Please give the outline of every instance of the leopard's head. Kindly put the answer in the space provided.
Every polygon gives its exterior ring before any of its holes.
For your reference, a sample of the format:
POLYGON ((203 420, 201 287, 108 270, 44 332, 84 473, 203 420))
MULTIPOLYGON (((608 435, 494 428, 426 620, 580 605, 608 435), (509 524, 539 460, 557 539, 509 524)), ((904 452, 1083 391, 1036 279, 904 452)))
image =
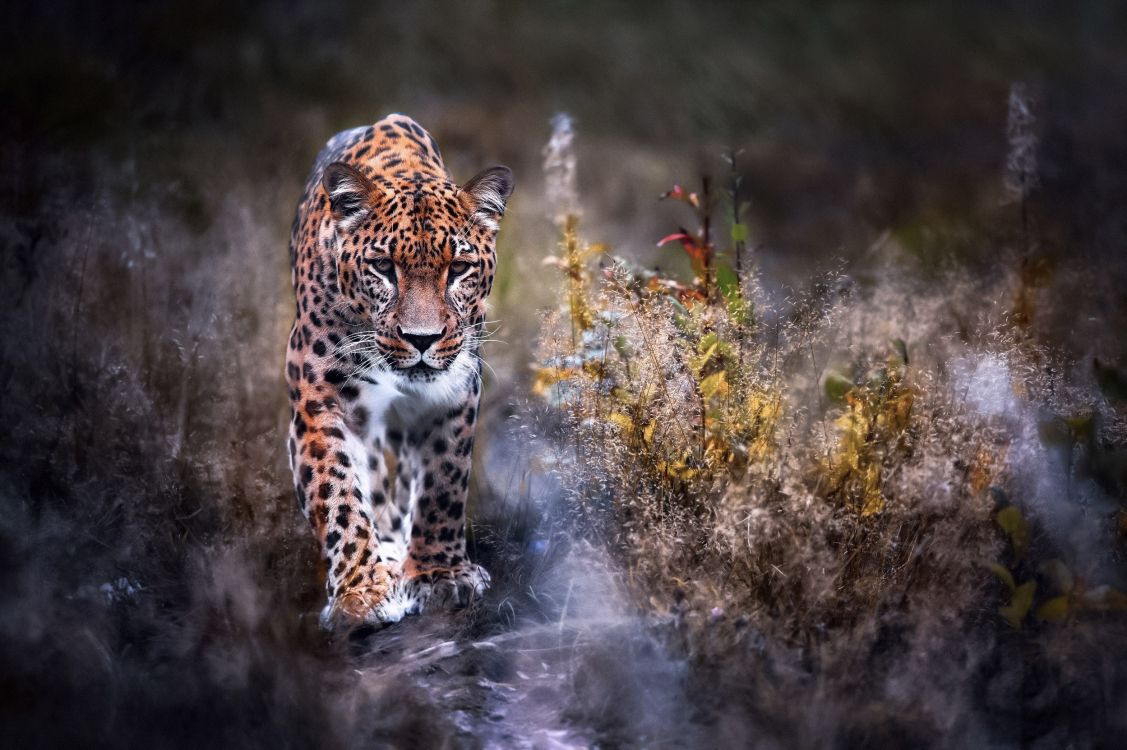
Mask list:
POLYGON ((391 371, 409 381, 428 382, 475 355, 478 342, 484 335, 485 301, 491 290, 495 269, 495 245, 498 227, 513 186, 512 172, 505 166, 488 168, 460 187, 439 175, 415 171, 395 180, 336 161, 325 168, 321 182, 329 198, 336 243, 337 274, 346 314, 357 326, 355 350, 363 351, 383 370, 391 371))

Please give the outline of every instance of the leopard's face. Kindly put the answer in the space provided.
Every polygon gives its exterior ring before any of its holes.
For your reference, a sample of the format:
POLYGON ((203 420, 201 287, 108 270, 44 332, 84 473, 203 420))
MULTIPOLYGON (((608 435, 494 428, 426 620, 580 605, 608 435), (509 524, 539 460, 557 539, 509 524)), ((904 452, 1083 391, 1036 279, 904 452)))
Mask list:
POLYGON ((420 174, 405 183, 374 182, 352 167, 337 162, 327 168, 323 182, 332 202, 338 282, 349 318, 356 326, 346 346, 366 357, 376 367, 415 382, 430 382, 476 351, 484 317, 484 304, 493 284, 497 224, 512 186, 511 173, 505 168, 489 169, 460 188, 446 180, 420 174))

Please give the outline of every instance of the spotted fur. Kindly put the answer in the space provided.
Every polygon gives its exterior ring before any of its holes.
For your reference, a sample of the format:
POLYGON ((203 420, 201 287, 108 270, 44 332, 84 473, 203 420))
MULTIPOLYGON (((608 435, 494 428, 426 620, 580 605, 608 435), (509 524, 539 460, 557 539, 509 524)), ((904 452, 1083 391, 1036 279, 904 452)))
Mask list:
POLYGON ((292 409, 288 446, 298 504, 310 523, 328 566, 323 623, 391 621, 429 606, 464 606, 488 586, 489 574, 466 557, 465 512, 480 388, 479 341, 484 337, 485 303, 494 278, 496 234, 513 182, 507 167, 489 168, 460 187, 450 180, 434 138, 408 116, 392 115, 374 124, 336 134, 318 155, 296 215, 291 234, 292 281, 298 305, 286 355, 286 376, 292 409))

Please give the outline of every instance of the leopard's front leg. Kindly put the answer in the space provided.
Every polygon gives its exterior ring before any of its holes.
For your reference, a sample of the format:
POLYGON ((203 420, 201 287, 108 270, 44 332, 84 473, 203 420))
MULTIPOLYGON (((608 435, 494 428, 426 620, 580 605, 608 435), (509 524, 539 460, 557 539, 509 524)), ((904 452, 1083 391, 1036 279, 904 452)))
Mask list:
POLYGON ((461 404, 419 422, 408 432, 404 455, 411 474, 413 509, 408 555, 404 565, 402 587, 413 612, 438 607, 463 607, 482 595, 490 583, 489 574, 482 567, 471 562, 467 557, 465 515, 479 392, 475 386, 461 404))
POLYGON ((335 622, 369 622, 383 619, 380 607, 391 587, 396 571, 381 559, 371 500, 371 477, 364 445, 348 426, 343 414, 339 395, 334 387, 324 383, 314 387, 306 383, 291 390, 293 412, 290 429, 290 454, 298 503, 312 527, 328 565, 327 588, 328 602, 322 613, 322 625, 327 627, 335 622))

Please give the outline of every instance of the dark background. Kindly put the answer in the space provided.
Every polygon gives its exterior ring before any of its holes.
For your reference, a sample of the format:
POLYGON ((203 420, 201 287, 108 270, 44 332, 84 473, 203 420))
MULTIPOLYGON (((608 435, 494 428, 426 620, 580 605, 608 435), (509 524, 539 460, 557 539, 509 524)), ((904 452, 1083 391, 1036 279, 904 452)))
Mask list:
MULTIPOLYGON (((484 556, 512 557, 491 603, 513 600, 523 622, 549 622, 559 606, 525 595, 532 581, 550 591, 559 579, 527 549, 537 519, 515 518, 503 500, 528 496, 536 442, 514 438, 508 426, 524 396, 538 311, 555 301, 555 281, 540 263, 555 243, 539 165, 551 115, 565 110, 576 118, 584 234, 644 263, 684 268, 654 242, 685 219, 655 201, 671 184, 724 173, 721 151, 739 147, 763 286, 778 296, 816 270, 844 261, 862 282, 882 268, 873 248, 890 244, 921 278, 954 267, 982 276, 1016 273, 1031 256, 1053 269, 1033 336, 1079 362, 1126 363, 1127 129, 1127 27, 1123 5, 1110 2, 867 3, 344 2, 203 2, 6 4, 0 40, 0 355, 0 723, 17 744, 50 745, 70 737, 91 744, 185 743, 322 745, 489 735, 448 710, 453 699, 415 685, 405 698, 382 693, 399 672, 362 685, 347 675, 355 654, 317 634, 309 620, 319 604, 313 549, 290 496, 281 439, 286 412, 280 365, 292 312, 285 240, 300 186, 319 147, 335 132, 400 110, 433 132, 456 179, 498 162, 513 167, 518 187, 506 219, 494 305, 508 344, 494 348, 483 441, 491 472, 476 487, 484 556), (1007 93, 1020 80, 1034 95, 1040 184, 1027 202, 1033 233, 1022 233, 1019 207, 1005 195, 1007 93)), ((617 668, 642 683, 674 680, 677 666, 647 657, 617 668)), ((643 690, 630 710, 683 727, 690 720, 643 690)), ((571 722, 599 726, 587 693, 571 722)), ((467 674, 501 678, 475 662, 467 674)), ((476 697, 457 710, 480 716, 476 697)), ((505 629, 491 620, 467 627, 505 629)))

